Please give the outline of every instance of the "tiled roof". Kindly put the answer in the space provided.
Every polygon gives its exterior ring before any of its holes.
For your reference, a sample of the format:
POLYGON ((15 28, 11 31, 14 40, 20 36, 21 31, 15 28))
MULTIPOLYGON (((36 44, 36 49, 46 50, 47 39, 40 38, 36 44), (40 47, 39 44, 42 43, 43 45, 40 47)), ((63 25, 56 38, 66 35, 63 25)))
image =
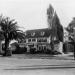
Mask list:
POLYGON ((26 33, 26 38, 33 38, 44 37, 48 37, 52 34, 52 30, 47 28, 43 29, 39 29, 33 30, 27 30, 26 33))

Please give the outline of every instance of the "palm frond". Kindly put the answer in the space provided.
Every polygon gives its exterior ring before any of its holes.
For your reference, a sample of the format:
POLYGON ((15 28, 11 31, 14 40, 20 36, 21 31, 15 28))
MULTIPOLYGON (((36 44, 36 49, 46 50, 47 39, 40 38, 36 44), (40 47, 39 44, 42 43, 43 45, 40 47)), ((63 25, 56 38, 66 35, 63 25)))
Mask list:
POLYGON ((4 36, 7 37, 7 35, 10 40, 13 39, 14 39, 21 38, 19 39, 25 38, 25 36, 23 32, 24 31, 19 30, 19 26, 18 28, 17 23, 13 18, 11 21, 9 17, 6 17, 5 19, 4 17, 0 23, 0 25, 3 31, 4 36))

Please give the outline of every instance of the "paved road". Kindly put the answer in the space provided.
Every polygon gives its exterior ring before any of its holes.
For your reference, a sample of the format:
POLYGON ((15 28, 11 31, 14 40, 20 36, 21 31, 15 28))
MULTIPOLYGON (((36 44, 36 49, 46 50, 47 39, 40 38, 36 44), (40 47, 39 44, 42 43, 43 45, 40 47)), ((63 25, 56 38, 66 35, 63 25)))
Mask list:
POLYGON ((75 73, 75 61, 73 59, 73 57, 72 57, 69 59, 69 57, 65 56, 58 56, 62 59, 61 60, 57 57, 53 59, 35 59, 37 58, 33 59, 27 59, 23 58, 20 56, 18 57, 17 55, 16 57, 14 56, 10 57, 0 57, 0 75, 74 75, 75 73), (65 61, 64 59, 65 57, 65 61), (68 60, 66 60, 67 58, 68 60), (56 59, 57 58, 59 59, 56 59))
POLYGON ((75 75, 75 69, 45 69, 39 70, 41 69, 37 70, 12 70, 8 71, 10 70, 6 71, 7 70, 3 71, 0 71, 0 75, 75 75))

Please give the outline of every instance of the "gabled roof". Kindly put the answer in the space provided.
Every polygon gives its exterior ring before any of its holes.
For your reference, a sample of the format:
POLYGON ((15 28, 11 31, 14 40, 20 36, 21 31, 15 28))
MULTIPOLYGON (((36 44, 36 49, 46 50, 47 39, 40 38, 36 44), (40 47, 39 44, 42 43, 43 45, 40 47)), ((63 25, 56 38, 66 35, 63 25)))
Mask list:
POLYGON ((47 28, 43 29, 41 29, 29 30, 26 31, 26 38, 32 38, 45 37, 50 37, 48 36, 52 35, 52 30, 47 28), (32 36, 32 34, 33 34, 33 35, 32 36))

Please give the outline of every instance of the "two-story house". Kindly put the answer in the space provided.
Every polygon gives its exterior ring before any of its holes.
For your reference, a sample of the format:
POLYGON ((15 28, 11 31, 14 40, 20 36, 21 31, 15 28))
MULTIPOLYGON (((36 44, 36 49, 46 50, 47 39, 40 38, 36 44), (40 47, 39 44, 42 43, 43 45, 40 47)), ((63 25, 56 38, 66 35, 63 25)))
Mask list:
MULTIPOLYGON (((53 32, 51 29, 46 28, 44 29, 39 29, 31 30, 27 30, 25 33, 26 36, 24 40, 23 38, 23 41, 20 42, 23 42, 19 45, 27 47, 27 51, 30 52, 30 48, 32 47, 36 48, 36 51, 40 51, 43 50, 44 51, 48 49, 51 49, 51 44, 50 46, 51 41, 51 37, 53 32)), ((58 41, 58 38, 56 35, 53 35, 53 39, 54 41, 58 41)), ((58 51, 60 52, 59 49, 58 51)), ((58 43, 60 42, 56 42, 58 43)))

